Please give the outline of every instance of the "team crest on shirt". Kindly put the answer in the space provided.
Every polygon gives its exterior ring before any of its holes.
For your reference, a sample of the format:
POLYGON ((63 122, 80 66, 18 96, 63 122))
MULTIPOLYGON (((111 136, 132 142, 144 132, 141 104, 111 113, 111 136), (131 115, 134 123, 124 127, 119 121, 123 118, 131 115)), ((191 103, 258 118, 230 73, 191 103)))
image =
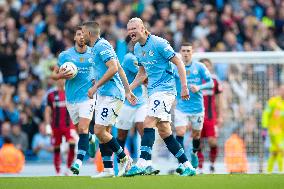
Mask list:
POLYGON ((146 56, 146 52, 144 51, 142 51, 142 56, 146 56))
POLYGON ((149 52, 149 56, 153 56, 154 54, 154 53, 151 49, 149 52))
POLYGON ((89 63, 93 63, 93 59, 91 58, 89 58, 88 61, 89 63))
POLYGON ((84 57, 80 57, 79 60, 80 62, 84 62, 84 57))
POLYGON ((134 65, 137 66, 138 66, 138 62, 136 61, 134 61, 134 65))
POLYGON ((190 70, 187 70, 186 73, 186 75, 190 75, 190 70))

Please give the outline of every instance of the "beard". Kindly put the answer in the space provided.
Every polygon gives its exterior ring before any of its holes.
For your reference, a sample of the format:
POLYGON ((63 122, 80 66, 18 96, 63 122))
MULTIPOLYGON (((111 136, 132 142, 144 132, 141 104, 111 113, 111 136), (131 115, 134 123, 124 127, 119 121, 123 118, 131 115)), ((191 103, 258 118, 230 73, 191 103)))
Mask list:
POLYGON ((85 44, 89 46, 90 46, 90 39, 88 38, 84 38, 85 44))

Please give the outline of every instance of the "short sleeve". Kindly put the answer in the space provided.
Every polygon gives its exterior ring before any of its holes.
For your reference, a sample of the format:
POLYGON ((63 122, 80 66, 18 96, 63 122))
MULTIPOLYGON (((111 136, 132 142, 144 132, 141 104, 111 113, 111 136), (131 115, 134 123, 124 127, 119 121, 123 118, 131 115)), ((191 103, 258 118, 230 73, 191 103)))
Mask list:
POLYGON ((65 60, 65 56, 66 58, 65 53, 60 53, 58 57, 57 65, 60 67, 60 66, 64 64, 65 60))
POLYGON ((116 56, 114 51, 111 45, 109 44, 101 44, 99 48, 100 50, 99 55, 103 62, 106 63, 110 60, 112 59, 116 59, 116 56))
POLYGON ((123 61, 122 65, 124 70, 127 70, 135 74, 138 72, 138 62, 137 58, 133 55, 134 56, 130 56, 126 55, 123 61))
POLYGON ((157 42, 157 48, 159 52, 162 56, 168 60, 169 60, 175 56, 176 54, 175 52, 168 41, 164 39, 158 39, 157 42))
POLYGON ((212 78, 210 73, 208 69, 202 64, 200 64, 200 70, 202 78, 202 79, 206 81, 210 81, 212 78))

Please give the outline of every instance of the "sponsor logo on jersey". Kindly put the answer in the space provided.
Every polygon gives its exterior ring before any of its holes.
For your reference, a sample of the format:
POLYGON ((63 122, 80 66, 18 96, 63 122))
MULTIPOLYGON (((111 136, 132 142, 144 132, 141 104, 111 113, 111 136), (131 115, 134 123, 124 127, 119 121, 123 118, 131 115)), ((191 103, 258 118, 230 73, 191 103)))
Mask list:
POLYGON ((84 62, 84 57, 80 57, 79 60, 80 62, 84 62))
POLYGON ((149 52, 149 56, 153 56, 154 54, 154 53, 151 49, 149 52))
POLYGON ((190 70, 187 70, 186 73, 186 75, 190 75, 190 70))
POLYGON ((94 63, 93 59, 91 58, 89 58, 88 61, 90 63, 94 63))

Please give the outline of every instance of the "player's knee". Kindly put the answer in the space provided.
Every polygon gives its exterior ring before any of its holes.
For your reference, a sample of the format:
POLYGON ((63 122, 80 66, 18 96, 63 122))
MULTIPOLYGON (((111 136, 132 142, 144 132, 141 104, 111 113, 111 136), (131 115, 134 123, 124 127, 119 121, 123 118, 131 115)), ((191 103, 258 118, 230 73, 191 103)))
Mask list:
POLYGON ((88 128, 86 128, 82 127, 84 128, 80 127, 78 129, 78 133, 81 134, 87 134, 88 132, 88 128))
POLYGON ((195 139, 200 139, 201 133, 201 131, 197 130, 193 130, 192 133, 192 138, 195 139))
POLYGON ((159 125, 158 127, 158 131, 160 136, 162 139, 166 138, 172 134, 172 132, 170 126, 171 125, 159 125))
POLYGON ((128 132, 127 130, 123 130, 119 129, 118 132, 118 136, 116 137, 120 140, 126 140, 128 132))
POLYGON ((217 139, 212 137, 211 137, 209 138, 208 139, 208 143, 210 147, 217 147, 217 139))
POLYGON ((102 126, 97 126, 99 125, 95 126, 94 131, 94 133, 99 139, 105 135, 105 132, 107 132, 106 127, 102 126))
POLYGON ((176 135, 179 136, 184 136, 186 132, 186 127, 176 127, 176 135))
POLYGON ((78 132, 81 133, 87 134, 89 130, 89 128, 90 120, 85 118, 81 118, 78 125, 78 132))

